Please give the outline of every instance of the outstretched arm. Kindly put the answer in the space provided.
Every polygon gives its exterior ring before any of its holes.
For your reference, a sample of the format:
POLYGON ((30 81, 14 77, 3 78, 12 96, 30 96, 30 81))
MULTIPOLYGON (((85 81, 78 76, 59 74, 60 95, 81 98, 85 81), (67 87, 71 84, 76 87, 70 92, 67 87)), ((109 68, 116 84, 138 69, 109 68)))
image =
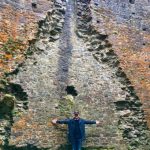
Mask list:
POLYGON ((95 121, 89 120, 84 120, 85 122, 85 124, 100 124, 100 122, 96 120, 95 121))
POLYGON ((62 120, 58 120, 57 118, 55 119, 53 119, 52 122, 54 124, 58 124, 56 123, 61 124, 68 124, 69 120, 69 119, 62 120))

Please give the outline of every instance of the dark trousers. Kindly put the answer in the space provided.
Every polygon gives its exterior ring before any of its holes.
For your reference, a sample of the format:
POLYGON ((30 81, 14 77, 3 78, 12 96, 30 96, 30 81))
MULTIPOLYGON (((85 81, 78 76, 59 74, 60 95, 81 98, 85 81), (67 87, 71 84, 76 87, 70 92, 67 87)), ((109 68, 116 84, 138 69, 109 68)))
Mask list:
POLYGON ((72 150, 81 150, 82 144, 82 140, 80 139, 76 139, 71 143, 72 145, 72 150))

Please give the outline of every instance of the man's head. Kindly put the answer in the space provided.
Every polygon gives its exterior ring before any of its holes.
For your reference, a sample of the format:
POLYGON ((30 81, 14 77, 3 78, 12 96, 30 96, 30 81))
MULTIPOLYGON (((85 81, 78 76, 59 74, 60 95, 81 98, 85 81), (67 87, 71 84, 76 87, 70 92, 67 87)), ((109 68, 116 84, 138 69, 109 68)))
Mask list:
POLYGON ((74 117, 77 118, 79 117, 79 112, 78 111, 74 111, 74 117))

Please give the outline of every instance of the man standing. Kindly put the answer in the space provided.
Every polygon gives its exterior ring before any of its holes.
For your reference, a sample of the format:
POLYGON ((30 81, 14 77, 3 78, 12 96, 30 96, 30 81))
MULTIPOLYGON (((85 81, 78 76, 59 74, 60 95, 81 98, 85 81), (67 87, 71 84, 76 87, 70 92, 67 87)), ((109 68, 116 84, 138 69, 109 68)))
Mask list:
POLYGON ((79 112, 74 112, 74 117, 71 119, 62 120, 54 119, 52 121, 53 124, 66 124, 68 125, 68 129, 69 133, 68 134, 68 138, 72 146, 72 150, 81 150, 82 144, 82 142, 85 138, 85 124, 99 124, 100 122, 96 120, 96 121, 85 120, 80 118, 79 116, 79 112))

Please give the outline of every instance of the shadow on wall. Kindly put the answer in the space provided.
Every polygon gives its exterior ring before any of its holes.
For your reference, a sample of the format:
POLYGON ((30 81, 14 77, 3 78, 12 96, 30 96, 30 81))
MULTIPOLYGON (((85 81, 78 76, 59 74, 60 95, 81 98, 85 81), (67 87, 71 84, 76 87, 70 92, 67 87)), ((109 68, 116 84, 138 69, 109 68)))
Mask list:
POLYGON ((62 145, 57 149, 60 150, 71 150, 72 146, 71 148, 71 145, 62 145))
MULTIPOLYGON (((103 147, 105 146, 98 147, 94 146, 96 147, 83 147, 82 150, 114 150, 114 147, 103 147)), ((71 147, 72 149, 71 145, 69 145, 65 144, 67 145, 62 145, 57 149, 60 150, 72 150, 71 147)))
POLYGON ((68 95, 77 96, 78 94, 78 93, 74 86, 67 86, 66 90, 67 94, 68 95))
MULTIPOLYGON (((21 147, 18 148, 14 146, 4 147, 3 150, 50 150, 50 148, 36 148, 38 147, 31 145, 33 144, 28 144, 27 146, 21 147)), ((85 147, 81 149, 84 150, 114 150, 114 148, 112 147, 102 147, 104 146, 100 147, 95 147, 97 146, 93 147, 85 147)), ((71 145, 65 144, 67 145, 62 145, 57 149, 60 150, 72 150, 72 149, 71 145)))
POLYGON ((64 24, 60 37, 59 46, 59 50, 58 54, 59 54, 57 71, 56 75, 58 83, 57 88, 58 86, 58 92, 61 99, 65 94, 65 87, 68 83, 69 69, 72 56, 72 52, 73 46, 71 40, 72 36, 71 29, 72 28, 71 25, 72 20, 75 8, 74 7, 74 1, 70 0, 69 0, 67 4, 66 11, 65 15, 64 24))
MULTIPOLYGON (((33 144, 28 144, 27 146, 19 147, 18 148, 15 146, 10 146, 4 147, 1 149, 6 150, 48 150, 51 148, 36 148, 38 147, 31 145, 33 144)), ((71 150, 71 145, 62 145, 57 149, 60 150, 71 150)))
POLYGON ((31 145, 33 144, 28 144, 27 146, 19 147, 18 148, 15 146, 11 146, 3 147, 3 150, 49 150, 49 148, 36 148, 38 147, 31 145))

